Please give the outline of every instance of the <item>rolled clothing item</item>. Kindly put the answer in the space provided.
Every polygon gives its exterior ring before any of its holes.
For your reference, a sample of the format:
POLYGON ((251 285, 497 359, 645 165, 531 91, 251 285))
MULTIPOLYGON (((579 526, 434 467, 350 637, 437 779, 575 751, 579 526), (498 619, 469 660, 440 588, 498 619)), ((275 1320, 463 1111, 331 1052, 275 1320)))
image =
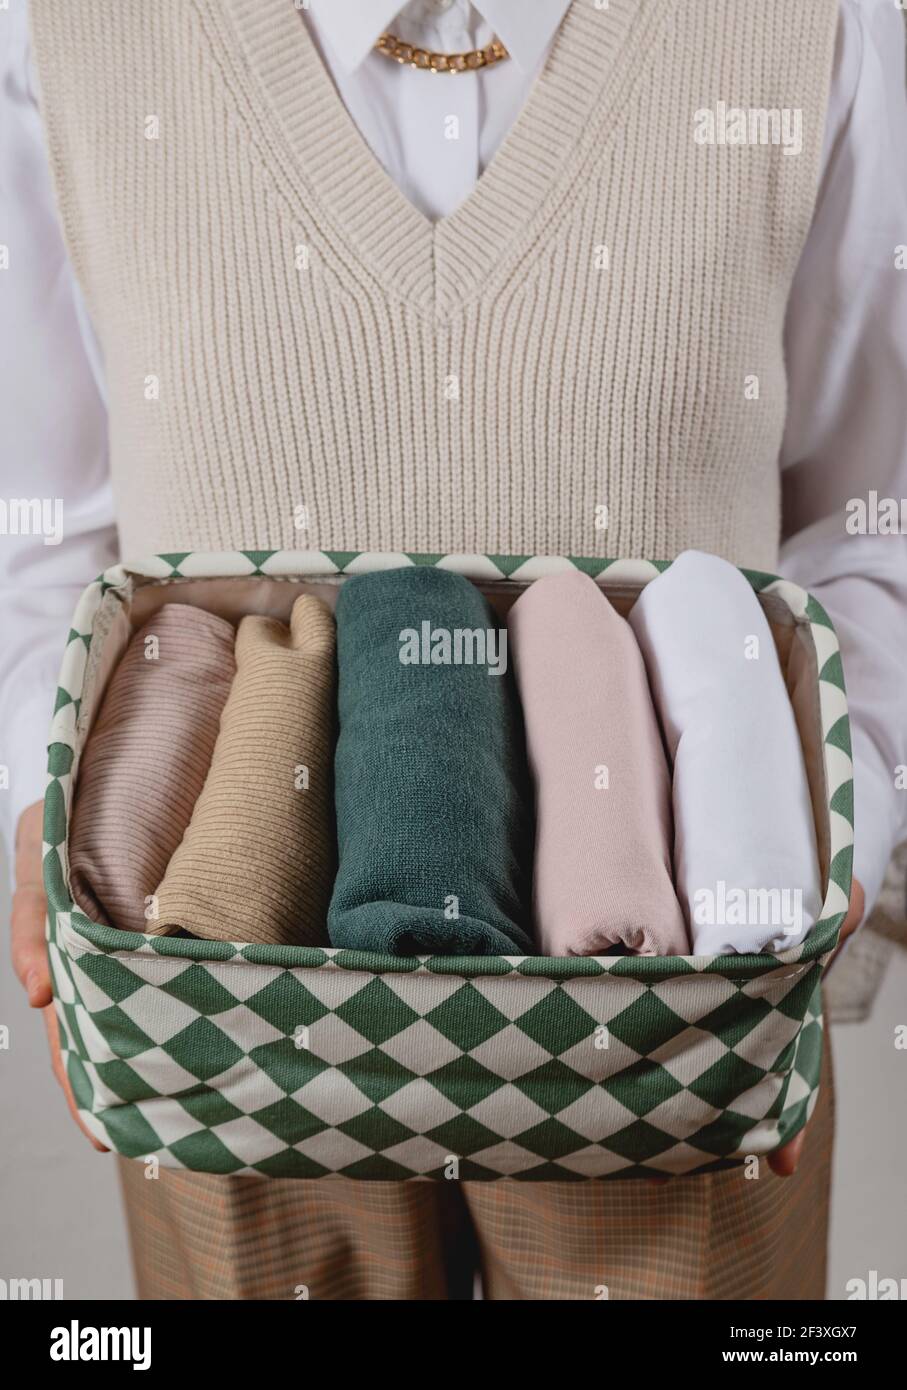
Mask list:
POLYGON ((715 556, 688 551, 645 587, 628 616, 644 656, 673 769, 674 863, 678 891, 690 923, 694 953, 704 955, 788 950, 801 943, 821 912, 822 891, 814 820, 802 746, 770 627, 754 591, 737 568, 715 556))
POLYGON ((335 623, 323 601, 305 594, 295 601, 289 626, 269 617, 245 616, 236 635, 236 676, 224 710, 210 769, 184 837, 157 889, 158 919, 148 930, 168 935, 182 929, 195 937, 261 944, 327 945, 326 914, 335 866, 332 796, 332 762, 335 738, 335 623))
POLYGON ((633 632, 590 577, 575 570, 539 578, 514 604, 508 616, 511 654, 523 710, 529 763, 534 779, 536 826, 533 897, 535 936, 541 954, 556 956, 606 955, 621 947, 636 955, 689 955, 689 934, 672 882, 670 776, 642 658, 633 632))
POLYGON ((476 587, 460 575, 420 566, 353 577, 342 586, 337 606, 340 727, 335 765, 339 866, 328 922, 332 945, 389 954, 516 955, 533 949, 528 932, 532 820, 521 718, 506 658, 506 633, 476 587))
POLYGON ((75 902, 93 921, 137 932, 147 932, 146 901, 154 892, 185 831, 208 772, 222 712, 235 671, 233 626, 222 618, 187 604, 164 604, 131 639, 111 678, 79 762, 69 841, 70 884, 75 902))

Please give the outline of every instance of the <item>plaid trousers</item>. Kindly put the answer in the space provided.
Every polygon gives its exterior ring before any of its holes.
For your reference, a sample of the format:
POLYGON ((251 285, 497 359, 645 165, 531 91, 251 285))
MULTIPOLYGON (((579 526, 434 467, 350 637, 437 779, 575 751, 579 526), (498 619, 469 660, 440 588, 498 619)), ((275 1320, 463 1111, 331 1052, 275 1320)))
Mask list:
POLYGON ((375 1182, 330 1178, 313 1181, 223 1177, 167 1169, 149 1181, 141 1164, 120 1160, 139 1299, 287 1300, 306 1299, 422 1301, 471 1298, 474 1271, 480 1268, 485 1299, 510 1300, 747 1300, 824 1298, 834 1112, 831 1062, 827 1028, 821 1088, 797 1174, 777 1179, 762 1159, 757 1177, 746 1177, 742 1168, 659 1183, 635 1179, 609 1182, 533 1183, 502 1180, 483 1183, 375 1182))

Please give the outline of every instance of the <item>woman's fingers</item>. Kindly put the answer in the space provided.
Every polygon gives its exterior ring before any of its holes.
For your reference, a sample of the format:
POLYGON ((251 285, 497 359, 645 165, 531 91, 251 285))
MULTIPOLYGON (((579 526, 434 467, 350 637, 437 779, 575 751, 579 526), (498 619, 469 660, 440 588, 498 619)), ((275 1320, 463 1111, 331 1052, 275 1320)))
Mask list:
POLYGON ((51 979, 45 936, 45 917, 46 907, 43 887, 29 884, 19 884, 13 898, 11 916, 11 953, 14 970, 27 994, 30 1007, 44 1007, 52 1001, 51 979))
POLYGON ((846 939, 855 931, 862 921, 865 914, 865 895, 863 887, 857 879, 853 879, 848 915, 842 925, 839 935, 839 943, 833 959, 839 954, 846 939))
POLYGON ((767 1157, 769 1167, 778 1177, 788 1177, 793 1175, 799 1163, 806 1137, 805 1127, 791 1140, 787 1144, 771 1153, 767 1157))
POLYGON ((11 916, 11 953, 15 973, 26 991, 29 1005, 41 1009, 47 1034, 53 1072, 62 1089, 72 1117, 97 1151, 110 1152, 89 1131, 80 1117, 62 1059, 45 934, 46 901, 42 878, 42 803, 35 803, 20 816, 16 838, 16 888, 13 898, 11 916))
POLYGON ((18 823, 16 837, 15 873, 16 889, 12 900, 11 921, 11 954, 15 972, 27 993, 31 1007, 46 1007, 52 1000, 51 980, 45 938, 46 902, 42 879, 42 827, 43 803, 37 802, 23 812, 18 823))

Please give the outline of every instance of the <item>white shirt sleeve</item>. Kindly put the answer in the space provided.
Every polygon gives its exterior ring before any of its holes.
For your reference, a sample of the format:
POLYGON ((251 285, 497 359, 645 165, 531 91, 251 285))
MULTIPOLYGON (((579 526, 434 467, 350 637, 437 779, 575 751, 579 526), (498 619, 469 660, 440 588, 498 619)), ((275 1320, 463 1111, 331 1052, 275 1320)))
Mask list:
POLYGON ((789 409, 782 455, 785 541, 781 571, 816 595, 831 616, 841 642, 853 737, 855 817, 854 873, 866 890, 868 908, 876 900, 893 847, 907 837, 907 791, 896 789, 897 770, 907 764, 907 535, 850 535, 845 529, 848 502, 876 491, 880 498, 907 499, 907 268, 897 268, 907 242, 907 108, 903 13, 887 0, 842 0, 833 98, 827 126, 824 174, 814 219, 789 299, 786 327, 789 409))
MULTIPOLYGON (((829 610, 842 642, 853 723, 857 830, 855 871, 874 900, 893 844, 907 835, 907 793, 894 792, 894 768, 907 763, 907 537, 849 536, 844 531, 845 502, 874 488, 883 496, 907 497, 907 271, 895 271, 895 247, 907 243, 907 129, 901 13, 889 0, 844 0, 826 134, 826 155, 820 201, 791 293, 785 333, 790 405, 782 458, 785 486, 784 572, 814 592, 829 610)), ((9 838, 21 809, 43 794, 46 733, 68 621, 80 588, 115 556, 114 510, 108 475, 103 366, 58 230, 29 58, 24 0, 0 15, 0 189, 5 209, 2 239, 9 248, 9 268, 0 272, 0 416, 8 426, 0 450, 0 496, 63 500, 63 535, 59 544, 46 545, 44 535, 0 535, 0 605, 4 661, 0 665, 0 765, 9 766, 10 789, 0 791, 0 828, 9 838)))
POLYGON ((0 767, 9 774, 0 778, 0 830, 10 850, 20 811, 44 794, 47 738, 61 659, 73 609, 83 587, 116 557, 116 538, 107 457, 105 406, 90 355, 94 341, 59 231, 30 63, 25 6, 19 2, 0 14, 0 199, 5 268, 0 271, 0 418, 4 422, 0 449, 0 651, 0 767))

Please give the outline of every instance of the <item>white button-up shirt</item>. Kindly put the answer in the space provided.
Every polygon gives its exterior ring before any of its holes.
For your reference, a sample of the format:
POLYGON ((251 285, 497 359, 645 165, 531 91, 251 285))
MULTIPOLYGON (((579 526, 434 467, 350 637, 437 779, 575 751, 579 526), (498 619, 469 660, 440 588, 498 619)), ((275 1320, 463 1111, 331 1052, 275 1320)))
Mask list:
MULTIPOLYGON (((907 791, 896 791, 897 768, 907 766, 907 536, 849 536, 844 527, 848 498, 907 497, 907 269, 896 270, 897 247, 907 245, 907 111, 902 14, 891 0, 843 0, 826 128, 822 181, 811 230, 792 286, 785 325, 789 407, 781 458, 785 493, 783 573, 813 591, 829 611, 841 637, 851 711, 855 761, 856 836, 854 870, 874 901, 893 845, 907 836, 907 791)), ((75 600, 83 585, 116 556, 116 534, 107 463, 104 363, 62 243, 54 208, 35 83, 29 60, 25 0, 13 0, 0 17, 0 241, 9 247, 9 269, 0 274, 0 496, 64 498, 65 531, 57 546, 34 536, 0 536, 0 767, 9 767, 9 788, 0 787, 0 821, 9 839, 21 809, 43 795, 46 735, 62 648, 75 600)), ((514 124, 570 0, 413 0, 401 10, 396 0, 300 0, 300 22, 307 22, 344 103, 373 152, 404 192, 430 218, 446 216, 465 198, 514 124), (450 52, 482 47, 498 36, 512 56, 488 70, 451 75, 414 72, 374 52, 375 41, 385 29, 420 47, 450 52)))

